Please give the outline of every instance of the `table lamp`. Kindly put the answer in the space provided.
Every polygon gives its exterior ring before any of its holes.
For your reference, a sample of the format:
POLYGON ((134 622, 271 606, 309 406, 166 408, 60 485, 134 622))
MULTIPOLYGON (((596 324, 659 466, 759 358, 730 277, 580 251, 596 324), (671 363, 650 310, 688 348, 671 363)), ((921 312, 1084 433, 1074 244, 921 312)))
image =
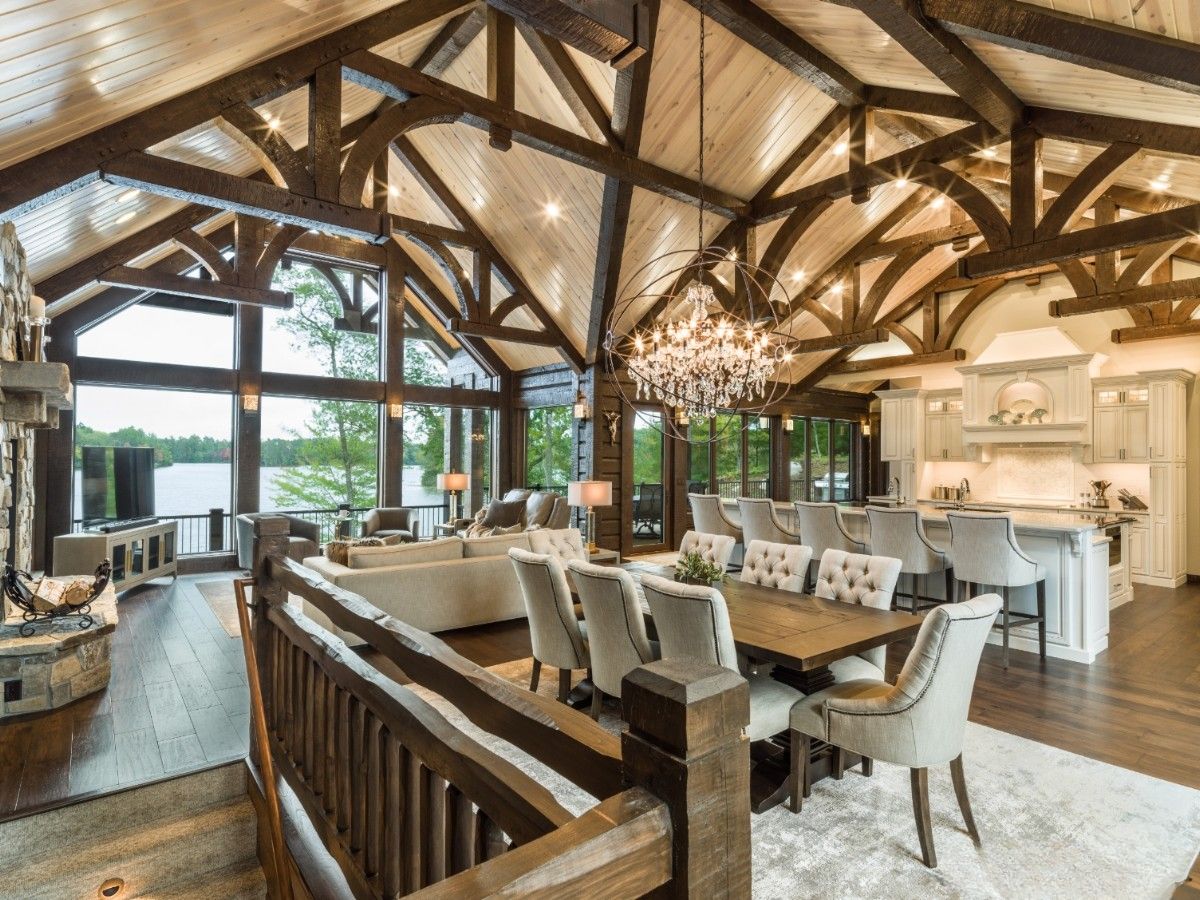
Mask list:
POLYGON ((568 483, 568 503, 573 506, 586 506, 586 531, 587 549, 589 554, 597 552, 594 506, 608 506, 612 504, 612 483, 608 481, 574 481, 568 483))
POLYGON ((446 473, 442 473, 437 476, 437 489, 450 492, 449 518, 451 522, 458 518, 457 495, 459 491, 465 491, 469 486, 470 478, 469 474, 452 471, 446 473))

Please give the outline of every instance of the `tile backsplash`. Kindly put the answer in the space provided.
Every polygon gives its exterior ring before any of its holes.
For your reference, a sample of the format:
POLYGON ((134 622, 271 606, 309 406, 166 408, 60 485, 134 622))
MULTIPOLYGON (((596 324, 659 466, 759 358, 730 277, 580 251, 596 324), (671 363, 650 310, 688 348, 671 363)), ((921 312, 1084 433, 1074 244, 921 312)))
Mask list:
POLYGON ((1075 467, 1072 447, 996 447, 993 462, 996 469, 996 490, 999 499, 1030 501, 1071 501, 1078 498, 1074 483, 1075 467))

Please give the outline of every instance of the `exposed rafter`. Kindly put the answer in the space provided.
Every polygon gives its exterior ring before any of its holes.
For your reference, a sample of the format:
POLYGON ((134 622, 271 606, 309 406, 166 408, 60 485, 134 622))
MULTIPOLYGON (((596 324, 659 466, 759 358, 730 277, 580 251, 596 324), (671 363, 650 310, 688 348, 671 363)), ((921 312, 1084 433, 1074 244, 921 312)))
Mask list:
POLYGON ((584 3, 570 0, 491 0, 491 5, 594 58, 610 64, 619 71, 640 59, 650 48, 654 34, 644 0, 594 0, 584 3))
POLYGON ((518 28, 527 45, 585 132, 592 140, 605 142, 611 146, 620 147, 620 143, 616 138, 612 130, 609 114, 564 46, 556 40, 536 31, 528 25, 520 24, 518 28))
POLYGON ((120 265, 106 271, 96 280, 107 286, 163 293, 181 296, 287 309, 292 306, 293 298, 290 292, 263 290, 253 287, 199 278, 195 278, 120 265))

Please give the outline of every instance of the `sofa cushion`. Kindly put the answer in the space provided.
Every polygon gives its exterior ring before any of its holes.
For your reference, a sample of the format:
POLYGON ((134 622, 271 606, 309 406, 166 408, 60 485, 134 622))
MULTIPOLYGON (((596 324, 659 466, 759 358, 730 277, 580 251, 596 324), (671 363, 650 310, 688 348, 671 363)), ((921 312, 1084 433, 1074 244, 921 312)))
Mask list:
POLYGON ((349 548, 347 565, 352 569, 362 569, 459 559, 463 557, 463 541, 456 537, 450 537, 428 542, 408 543, 391 546, 355 548, 349 548))
POLYGON ((507 528, 522 522, 522 516, 525 510, 525 500, 508 501, 498 500, 492 500, 486 509, 485 515, 480 524, 487 527, 500 527, 507 528))
POLYGON ((528 536, 522 532, 511 534, 499 534, 492 536, 475 538, 463 541, 463 558, 475 558, 507 555, 508 549, 514 547, 529 550, 528 536))
POLYGON ((553 509, 557 495, 551 492, 541 491, 533 491, 525 503, 525 524, 528 528, 544 526, 548 520, 553 509))

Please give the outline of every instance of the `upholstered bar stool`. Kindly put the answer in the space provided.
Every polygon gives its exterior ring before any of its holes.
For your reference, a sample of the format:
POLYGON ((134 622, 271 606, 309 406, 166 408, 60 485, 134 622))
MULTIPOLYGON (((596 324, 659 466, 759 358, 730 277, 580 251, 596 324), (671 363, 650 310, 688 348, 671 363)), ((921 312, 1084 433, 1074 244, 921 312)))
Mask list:
POLYGON ((574 609, 571 593, 562 564, 557 557, 546 554, 537 554, 518 548, 510 548, 508 552, 521 586, 527 612, 534 660, 530 686, 531 691, 536 692, 542 663, 559 668, 559 700, 566 704, 571 688, 571 670, 590 668, 590 659, 587 643, 574 609))
POLYGON ((811 547, 789 543, 773 543, 760 540, 751 540, 747 545, 740 581, 799 593, 803 591, 804 581, 812 554, 811 547))
MULTIPOLYGON (((871 527, 870 550, 872 555, 890 557, 900 560, 900 574, 910 576, 911 600, 910 612, 917 613, 920 609, 934 606, 941 602, 952 602, 954 598, 953 567, 951 554, 933 544, 927 536, 917 510, 868 506, 865 511, 871 527), (925 585, 927 595, 928 575, 943 572, 945 580, 945 601, 931 599, 922 606, 920 586, 925 585)), ((894 606, 899 607, 899 590, 895 594, 894 606)))
POLYGON ((731 520, 726 513, 720 496, 716 494, 703 494, 689 493, 688 497, 695 531, 713 535, 725 535, 733 538, 735 544, 744 544, 743 530, 739 525, 731 520))
POLYGON ((802 543, 812 548, 814 562, 819 561, 827 549, 835 549, 850 553, 867 553, 865 544, 851 537, 846 528, 838 504, 830 502, 815 502, 795 501, 794 506, 796 517, 796 523, 802 543))
POLYGON ((798 544, 800 540, 799 533, 788 528, 781 522, 776 514, 774 501, 766 498, 743 498, 737 499, 741 521, 743 537, 748 555, 750 543, 758 541, 777 544, 798 544))
MULTIPOLYGON (((895 588, 901 568, 900 559, 847 552, 828 548, 821 557, 814 594, 818 597, 885 610, 892 608, 895 588)), ((837 683, 864 678, 884 680, 887 649, 883 646, 865 650, 858 654, 834 661, 828 666, 837 683)))
POLYGON ((951 552, 954 559, 957 585, 964 585, 969 600, 976 586, 984 585, 997 587, 1002 598, 1002 609, 999 625, 1002 629, 1003 665, 1007 670, 1009 661, 1009 635, 1012 618, 1019 620, 1017 624, 1038 624, 1039 657, 1046 657, 1046 573, 1044 568, 1021 550, 1016 537, 1012 517, 1008 514, 956 511, 946 513, 951 535, 951 552), (1012 612, 1010 605, 1011 588, 1035 585, 1037 613, 1032 614, 1012 612))
POLYGON ((680 545, 680 556, 698 551, 705 560, 720 566, 722 570, 726 570, 735 545, 735 539, 728 535, 704 533, 690 530, 685 533, 680 545))

